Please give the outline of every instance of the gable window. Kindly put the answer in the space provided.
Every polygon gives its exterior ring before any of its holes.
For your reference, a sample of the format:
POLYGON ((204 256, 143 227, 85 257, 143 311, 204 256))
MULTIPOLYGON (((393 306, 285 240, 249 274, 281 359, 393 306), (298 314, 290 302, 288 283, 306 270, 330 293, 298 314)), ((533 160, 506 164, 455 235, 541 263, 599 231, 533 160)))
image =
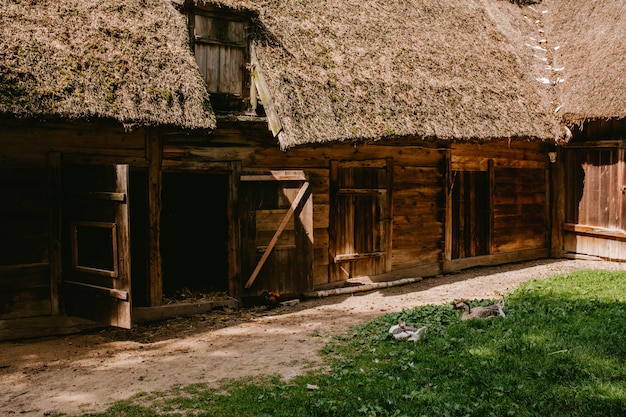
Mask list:
POLYGON ((247 108, 246 100, 249 96, 249 79, 246 68, 246 64, 249 60, 248 45, 248 27, 247 20, 242 16, 232 13, 222 13, 218 14, 210 11, 196 10, 190 21, 192 25, 195 56, 211 97, 211 103, 214 110, 219 111, 241 111, 247 108))

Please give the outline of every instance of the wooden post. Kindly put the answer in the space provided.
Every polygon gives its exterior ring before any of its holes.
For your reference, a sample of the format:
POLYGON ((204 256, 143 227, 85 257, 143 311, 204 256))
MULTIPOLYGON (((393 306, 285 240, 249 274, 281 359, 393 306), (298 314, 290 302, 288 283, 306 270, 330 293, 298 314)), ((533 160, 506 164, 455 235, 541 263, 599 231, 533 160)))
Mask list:
POLYGON ((445 170, 444 174, 445 186, 445 203, 444 238, 444 247, 443 262, 440 268, 442 271, 447 269, 445 265, 452 260, 452 233, 452 219, 453 215, 452 204, 452 196, 455 179, 453 175, 451 162, 452 158, 452 150, 448 148, 445 152, 445 170))
POLYGON ((489 226, 488 235, 486 245, 488 249, 488 254, 491 255, 495 253, 496 249, 494 242, 494 224, 495 220, 494 205, 495 207, 494 200, 495 176, 494 160, 489 158, 488 163, 488 176, 489 198, 489 215, 488 228, 489 226))
POLYGON ((234 298, 240 298, 241 284, 240 286, 241 262, 240 256, 241 238, 241 222, 239 212, 239 187, 241 171, 241 161, 230 162, 229 187, 227 209, 227 215, 229 224, 228 229, 228 245, 227 252, 228 262, 227 260, 229 294, 234 298))
POLYGON ((393 194, 392 196, 393 185, 394 163, 393 158, 386 158, 386 191, 385 212, 383 221, 384 223, 383 229, 385 233, 385 245, 386 259, 384 272, 389 272, 392 268, 392 240, 393 234, 393 194))
POLYGON ((146 157, 148 161, 148 207, 149 213, 148 217, 149 249, 148 253, 149 259, 147 270, 148 300, 150 306, 158 306, 162 304, 163 289, 162 270, 162 261, 160 249, 160 230, 161 200, 162 178, 161 172, 162 158, 162 153, 159 135, 154 131, 149 129, 146 134, 146 157))
POLYGON ((563 224, 565 220, 565 200, 564 195, 565 191, 564 174, 565 163, 563 150, 560 147, 557 151, 557 158, 555 162, 550 164, 549 171, 551 175, 551 180, 548 188, 551 188, 551 197, 550 201, 551 211, 551 228, 550 251, 552 257, 559 258, 564 255, 564 247, 563 224))
POLYGON ((49 254, 50 270, 50 290, 51 314, 56 315, 60 313, 59 298, 59 289, 61 281, 62 272, 61 249, 61 155, 57 152, 52 152, 48 154, 48 169, 50 204, 50 215, 49 219, 50 229, 50 234, 49 238, 50 244, 49 254))

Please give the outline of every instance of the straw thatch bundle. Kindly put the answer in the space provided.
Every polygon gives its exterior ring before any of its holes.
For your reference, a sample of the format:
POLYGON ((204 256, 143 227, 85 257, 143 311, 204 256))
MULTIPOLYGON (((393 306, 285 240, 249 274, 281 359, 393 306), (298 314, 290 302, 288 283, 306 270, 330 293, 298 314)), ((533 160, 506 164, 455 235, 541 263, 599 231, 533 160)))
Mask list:
POLYGON ((611 0, 545 0, 541 7, 546 10, 546 32, 553 48, 558 48, 555 52, 555 66, 562 69, 563 82, 558 85, 559 96, 562 106, 559 113, 568 122, 578 123, 586 119, 626 118, 626 76, 624 72, 626 64, 626 2, 611 0))
POLYGON ((549 94, 542 92, 528 63, 523 39, 513 41, 502 32, 503 23, 493 18, 492 13, 516 20, 523 20, 521 8, 513 3, 498 0, 416 0, 330 0, 310 1, 288 0, 225 0, 204 3, 254 11, 258 16, 256 36, 256 51, 284 129, 280 138, 283 149, 300 144, 331 140, 378 139, 387 137, 412 136, 428 139, 449 140, 533 139, 556 140, 562 136, 562 131, 553 117, 549 94))
POLYGON ((119 0, 1 0, 0 5, 0 113, 27 117, 50 118, 110 118, 127 125, 175 125, 187 128, 214 128, 215 120, 208 101, 208 96, 194 58, 190 50, 185 20, 166 0, 123 1, 119 0))

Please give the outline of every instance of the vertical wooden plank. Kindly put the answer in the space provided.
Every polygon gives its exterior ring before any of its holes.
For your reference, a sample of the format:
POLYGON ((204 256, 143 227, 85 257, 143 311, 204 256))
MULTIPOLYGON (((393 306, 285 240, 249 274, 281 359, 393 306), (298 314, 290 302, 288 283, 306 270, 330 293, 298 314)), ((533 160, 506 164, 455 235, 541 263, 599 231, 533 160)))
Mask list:
POLYGON ((231 171, 229 177, 229 192, 227 198, 227 215, 229 224, 228 231, 227 251, 228 261, 228 278, 229 294, 233 297, 239 299, 241 295, 241 256, 239 248, 241 247, 241 225, 239 213, 239 194, 241 170, 241 161, 234 161, 230 163, 231 171))
POLYGON ((113 280, 114 288, 128 292, 128 306, 124 303, 117 302, 117 322, 111 324, 125 328, 131 328, 132 295, 131 294, 131 264, 130 231, 129 200, 131 197, 129 194, 129 184, 130 172, 128 164, 116 165, 116 192, 125 195, 127 200, 125 203, 116 205, 116 213, 115 217, 117 228, 117 242, 119 279, 113 280))
POLYGON ((610 155, 609 169, 607 181, 608 183, 606 189, 609 206, 609 218, 607 223, 607 227, 613 229, 618 229, 621 227, 620 214, 620 201, 621 189, 620 185, 621 181, 619 171, 619 154, 620 150, 616 148, 611 150, 610 155))
MULTIPOLYGON (((626 199, 626 148, 619 148, 617 151, 617 189, 612 192, 616 192, 617 206, 617 228, 623 231, 626 231, 626 204, 623 199, 626 199)), ((616 259, 626 259, 626 244, 619 242, 617 245, 616 255, 615 253, 616 259)), ((624 123, 624 127, 626 127, 626 123, 624 123)))
POLYGON ((298 214, 298 219, 297 223, 299 232, 296 236, 297 241, 295 245, 299 248, 296 252, 297 261, 295 267, 297 272, 294 277, 300 280, 291 288, 297 288, 303 293, 313 290, 313 269, 314 247, 314 223, 313 212, 314 208, 312 188, 310 186, 306 195, 305 195, 298 214))
MULTIPOLYGON (((453 210, 453 201, 454 177, 452 172, 451 159, 451 149, 447 149, 445 153, 445 175, 444 175, 446 187, 444 222, 444 260, 449 261, 452 259, 452 244, 453 236, 452 232, 453 210)), ((442 271, 445 268, 441 267, 442 271)))
POLYGON ((465 253, 465 183, 466 171, 457 171, 457 190, 459 198, 458 201, 458 220, 456 228, 457 234, 457 246, 458 244, 457 257, 460 258, 465 258, 466 254, 465 253))
POLYGON ((382 215, 384 224, 383 227, 383 236, 386 255, 385 254, 384 272, 388 272, 392 270, 392 252, 393 222, 394 211, 393 208, 393 193, 394 171, 394 162, 393 158, 386 158, 386 199, 383 206, 385 211, 382 215))
POLYGON ((468 232, 466 235, 466 255, 472 257, 477 255, 477 248, 480 242, 477 232, 478 229, 476 211, 477 204, 476 197, 476 172, 473 171, 468 173, 467 193, 466 200, 467 203, 466 210, 467 219, 466 224, 466 229, 468 232))
POLYGON ((487 240, 486 244, 487 254, 494 254, 496 251, 494 235, 495 215, 495 207, 494 209, 495 201, 494 193, 495 183, 495 173, 494 160, 489 158, 488 165, 488 171, 487 173, 488 177, 487 181, 488 191, 488 200, 489 198, 488 207, 488 226, 487 240))
POLYGON ((339 272, 339 265, 334 260, 337 253, 337 243, 338 215, 338 197, 337 193, 338 187, 337 181, 338 169, 338 161, 330 161, 329 177, 330 175, 329 193, 330 205, 331 209, 329 217, 329 244, 328 248, 329 264, 329 281, 333 282, 341 280, 339 272))
POLYGON ((162 152, 160 138, 155 131, 148 129, 146 136, 146 156, 148 164, 148 205, 149 213, 148 218, 149 228, 149 248, 148 252, 149 260, 147 267, 147 283, 148 287, 147 291, 149 304, 151 306, 158 306, 162 304, 163 292, 162 262, 160 244, 160 218, 162 206, 161 201, 162 177, 161 173, 162 157, 162 152))
POLYGON ((56 315, 60 313, 59 302, 59 289, 61 282, 62 271, 61 250, 61 155, 57 152, 50 152, 48 156, 49 187, 50 199, 50 222, 49 220, 50 240, 49 258, 50 266, 50 288, 51 314, 56 315))

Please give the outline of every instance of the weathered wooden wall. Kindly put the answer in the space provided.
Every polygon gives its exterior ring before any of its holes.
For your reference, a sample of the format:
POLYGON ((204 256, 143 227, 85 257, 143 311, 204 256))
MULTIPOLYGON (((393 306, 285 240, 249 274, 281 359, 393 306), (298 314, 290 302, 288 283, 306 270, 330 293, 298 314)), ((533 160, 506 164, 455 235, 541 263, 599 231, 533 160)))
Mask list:
POLYGON ((626 259, 626 120, 601 120, 587 122, 573 130, 573 139, 562 151, 562 161, 564 172, 563 186, 565 197, 565 203, 563 209, 563 249, 567 254, 596 256, 603 258, 622 261, 626 259))
MULTIPOLYGON (((48 160, 50 153, 80 154, 100 159, 109 157, 145 166, 144 133, 140 130, 133 134, 106 124, 96 127, 62 123, 52 123, 43 127, 18 123, 0 124, 0 193, 4 195, 0 209, 0 339, 7 321, 19 318, 32 318, 59 314, 58 283, 50 265, 51 252, 56 250, 51 243, 51 230, 55 223, 48 160)), ((47 323, 31 321, 42 332, 56 333, 56 324, 60 326, 67 324, 54 321, 47 323)), ((20 335, 22 330, 6 330, 15 335, 20 335)), ((28 324, 23 324, 24 334, 28 335, 28 324)), ((75 328, 79 322, 72 321, 71 326, 75 328)))
MULTIPOLYGON (((228 206, 229 234, 235 242, 227 248, 229 289, 238 297, 246 278, 242 274, 240 214, 241 175, 291 169, 305 173, 312 197, 312 274, 310 285, 316 288, 340 285, 341 278, 331 273, 336 261, 331 254, 338 241, 333 239, 333 189, 331 167, 336 161, 350 167, 367 166, 388 167, 385 182, 368 191, 390 196, 390 203, 380 213, 389 228, 378 230, 381 249, 390 252, 372 270, 378 280, 431 275, 472 266, 511 262, 549 256, 549 209, 548 164, 545 146, 525 142, 474 144, 429 144, 417 140, 405 140, 401 143, 387 141, 367 144, 332 143, 299 147, 281 152, 262 118, 219 119, 219 128, 210 135, 139 130, 129 132, 106 124, 96 125, 53 124, 34 127, 16 123, 0 127, 0 191, 6 198, 0 209, 0 284, 3 290, 0 299, 0 338, 9 321, 35 316, 56 318, 55 326, 81 326, 75 322, 56 320, 64 314, 58 292, 60 272, 51 269, 50 257, 59 256, 52 243, 59 214, 54 212, 53 179, 50 155, 70 156, 87 161, 126 163, 136 170, 142 170, 146 189, 143 206, 149 213, 142 216, 150 232, 145 249, 146 277, 143 282, 147 306, 159 305, 162 294, 158 233, 160 210, 159 193, 162 173, 202 171, 222 175, 231 196, 222 196, 228 206), (491 233, 487 255, 453 259, 451 247, 452 231, 450 223, 452 212, 450 192, 453 172, 488 172, 491 233)), ((288 206, 272 207, 260 205, 256 210, 255 227, 261 226, 251 238, 255 247, 263 246, 288 206)), ((278 243, 288 250, 282 259, 293 265, 292 248, 297 227, 292 224, 278 243)), ((45 328, 45 321, 32 324, 45 328)))
POLYGON ((510 262, 549 256, 550 250, 550 209, 549 165, 546 145, 535 142, 490 142, 482 144, 470 144, 462 143, 452 144, 450 152, 450 174, 477 171, 486 172, 486 179, 483 186, 491 188, 485 193, 481 193, 488 201, 488 218, 491 225, 490 235, 484 238, 488 245, 485 255, 454 260, 453 217, 452 204, 448 204, 445 263, 444 270, 452 270, 469 267, 473 265, 510 262))

